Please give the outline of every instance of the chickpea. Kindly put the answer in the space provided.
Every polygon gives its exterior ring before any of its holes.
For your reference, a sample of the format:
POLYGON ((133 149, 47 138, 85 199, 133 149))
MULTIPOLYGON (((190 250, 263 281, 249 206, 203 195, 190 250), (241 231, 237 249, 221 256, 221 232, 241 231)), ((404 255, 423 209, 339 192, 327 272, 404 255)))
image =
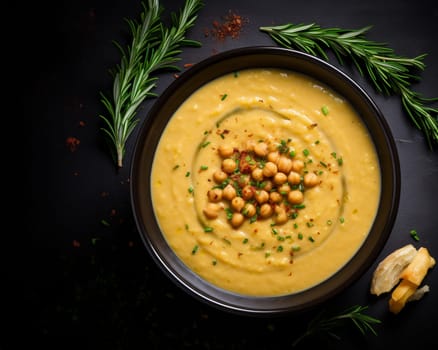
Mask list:
POLYGON ((262 218, 269 218, 273 213, 273 209, 271 205, 267 203, 265 203, 260 206, 260 211, 259 211, 261 219, 262 218))
POLYGON ((230 174, 234 172, 236 170, 237 166, 236 162, 232 159, 231 158, 227 158, 222 161, 222 169, 225 173, 230 174))
POLYGON ((266 180, 265 182, 264 180, 264 184, 263 188, 264 190, 269 192, 270 191, 272 190, 273 186, 272 181, 268 180, 266 180))
POLYGON ((293 161, 292 159, 292 166, 291 170, 292 170, 299 173, 304 167, 304 162, 302 160, 298 159, 294 159, 293 161))
POLYGON ((267 159, 269 162, 273 162, 273 163, 277 164, 278 161, 280 157, 280 155, 278 151, 273 151, 275 152, 270 152, 267 157, 267 159))
POLYGON ((273 177, 277 172, 277 166, 275 163, 271 162, 267 162, 263 168, 263 175, 266 177, 273 177))
POLYGON ((286 212, 284 208, 279 206, 276 206, 275 209, 276 216, 275 218, 275 222, 278 224, 284 224, 288 220, 286 212))
POLYGON ((255 190, 254 189, 252 186, 247 185, 243 187, 242 191, 242 195, 243 199, 248 200, 252 198, 253 198, 255 190))
POLYGON ((245 204, 245 202, 243 198, 241 197, 234 197, 231 202, 231 206, 236 212, 240 212, 243 208, 245 204))
POLYGON ((234 152, 234 150, 232 146, 228 145, 220 145, 218 149, 218 151, 219 155, 223 158, 227 158, 231 157, 234 152))
POLYGON ((279 172, 274 175, 273 180, 274 184, 279 185, 281 185, 287 182, 287 176, 286 174, 282 172, 279 172))
POLYGON ((301 175, 298 173, 294 171, 291 171, 288 176, 288 182, 292 185, 296 185, 300 183, 301 181, 301 175))
POLYGON ((268 153, 268 146, 267 144, 263 142, 260 142, 254 145, 254 152, 257 156, 261 157, 265 157, 268 153))
POLYGON ((312 187, 316 186, 319 182, 319 178, 318 177, 315 173, 311 172, 304 175, 304 177, 303 182, 306 187, 312 187))
POLYGON ((278 160, 277 164, 278 170, 286 174, 290 172, 292 168, 292 160, 289 158, 283 155, 282 154, 278 160))
POLYGON ((231 200, 236 197, 237 193, 236 194, 236 189, 230 184, 228 184, 223 190, 222 197, 228 200, 231 200))
POLYGON ((256 213, 256 208, 253 204, 249 203, 247 203, 243 209, 243 214, 247 217, 253 217, 256 213))
POLYGON ((232 217, 230 221, 231 225, 235 228, 239 227, 244 221, 244 216, 240 213, 233 213, 232 217))
POLYGON ((286 183, 284 184, 279 187, 278 188, 278 192, 283 195, 286 194, 288 194, 291 190, 291 189, 288 183, 286 183))
POLYGON ((254 148, 256 144, 256 141, 254 140, 248 140, 246 144, 246 147, 247 151, 251 152, 254 151, 254 148))
POLYGON ((269 194, 268 192, 264 190, 259 190, 261 191, 256 191, 255 196, 256 201, 260 204, 262 204, 268 201, 269 199, 269 194))
POLYGON ((216 188, 214 189, 212 189, 207 192, 207 195, 210 202, 216 203, 222 200, 222 191, 223 193, 222 189, 216 188))
POLYGON ((289 202, 292 204, 299 204, 303 202, 304 198, 303 192, 302 192, 299 190, 294 190, 290 192, 289 192, 287 197, 289 202))
POLYGON ((275 203, 279 203, 281 202, 283 198, 281 194, 278 192, 271 192, 270 195, 270 200, 275 203))
POLYGON ((228 176, 224 171, 220 170, 216 170, 213 175, 213 178, 215 182, 219 184, 226 180, 228 176))
POLYGON ((221 206, 219 204, 215 203, 207 203, 206 207, 203 210, 204 215, 209 219, 214 219, 218 217, 219 211, 221 208, 221 206))
POLYGON ((262 181, 264 177, 263 175, 263 171, 262 169, 257 167, 258 168, 253 169, 252 174, 251 174, 253 179, 257 181, 262 181))

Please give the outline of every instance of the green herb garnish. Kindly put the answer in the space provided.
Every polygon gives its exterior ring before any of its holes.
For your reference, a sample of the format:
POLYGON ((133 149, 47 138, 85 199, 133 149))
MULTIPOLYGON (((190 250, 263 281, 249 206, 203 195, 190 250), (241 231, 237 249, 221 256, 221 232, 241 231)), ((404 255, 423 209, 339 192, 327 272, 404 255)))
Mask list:
POLYGON ((416 230, 412 229, 411 231, 410 229, 410 235, 414 240, 419 241, 420 239, 418 234, 416 230))
POLYGON ((203 5, 200 0, 186 0, 185 4, 179 14, 172 13, 172 22, 170 28, 165 27, 161 18, 162 8, 158 0, 148 0, 147 5, 142 1, 143 10, 140 22, 126 18, 132 37, 131 43, 125 50, 118 42, 114 43, 122 55, 120 63, 110 72, 114 79, 112 93, 110 97, 101 92, 101 101, 107 110, 108 116, 99 115, 104 120, 103 133, 109 138, 112 153, 119 168, 123 166, 126 142, 139 121, 136 117, 137 109, 146 98, 157 96, 152 91, 156 86, 158 78, 152 74, 165 69, 180 70, 173 64, 181 59, 178 55, 181 51, 180 46, 201 46, 200 42, 184 38, 186 31, 193 26, 197 17, 197 13, 203 5))
POLYGON ((350 58, 362 76, 367 76, 378 92, 387 95, 395 94, 400 96, 403 108, 417 128, 424 133, 428 145, 431 149, 434 143, 438 143, 438 108, 434 108, 429 105, 438 101, 438 97, 434 98, 427 98, 411 89, 412 83, 420 80, 420 76, 414 71, 421 71, 425 69, 424 60, 426 53, 413 58, 404 57, 396 54, 393 50, 384 43, 368 40, 365 35, 372 27, 368 26, 357 30, 350 30, 338 28, 322 28, 316 24, 285 24, 285 25, 259 27, 261 31, 266 32, 275 41, 286 48, 296 48, 314 56, 318 56, 328 61, 325 49, 331 49, 335 55, 340 64, 344 65, 344 58, 350 58))
POLYGON ((305 338, 320 334, 327 335, 338 340, 341 338, 334 331, 335 329, 344 327, 348 321, 351 321, 358 329, 363 336, 368 331, 377 336, 377 334, 373 327, 373 325, 382 323, 380 320, 363 313, 369 307, 365 306, 355 305, 338 314, 326 317, 324 311, 319 314, 309 322, 307 331, 294 341, 293 346, 295 346, 305 338))

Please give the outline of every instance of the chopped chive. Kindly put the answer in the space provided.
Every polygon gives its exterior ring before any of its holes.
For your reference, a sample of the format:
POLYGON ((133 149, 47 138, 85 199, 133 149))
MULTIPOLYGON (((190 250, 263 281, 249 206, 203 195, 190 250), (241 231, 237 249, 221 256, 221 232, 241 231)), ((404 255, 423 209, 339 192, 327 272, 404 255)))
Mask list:
POLYGON ((344 223, 345 222, 345 218, 344 217, 340 217, 339 219, 340 223, 344 223))
POLYGON ((321 110, 324 115, 327 116, 329 114, 329 110, 327 106, 323 105, 325 106, 322 106, 321 110))
POLYGON ((224 93, 226 94, 223 94, 221 97, 221 101, 223 101, 227 98, 228 94, 224 93))
POLYGON ((201 144, 201 148, 204 148, 208 146, 211 142, 209 141, 207 141, 201 144))
POLYGON ((209 232, 213 232, 213 228, 211 227, 206 226, 205 228, 204 226, 204 232, 209 233, 209 232))
POLYGON ((277 248, 277 252, 282 252, 283 250, 283 246, 279 245, 277 248))
POLYGON ((242 242, 243 244, 247 244, 248 242, 248 238, 244 238, 242 242))
POLYGON ((419 241, 420 239, 418 234, 416 230, 412 229, 411 231, 410 229, 410 235, 414 240, 419 241))
POLYGON ((197 252, 199 248, 198 245, 195 245, 192 250, 191 254, 193 255, 197 253, 195 252, 197 252))
POLYGON ((201 165, 200 170, 207 170, 208 168, 209 167, 205 165, 201 165))
POLYGON ((173 170, 175 170, 179 168, 181 166, 177 164, 173 167, 173 170))
POLYGON ((189 177, 190 176, 190 172, 188 170, 185 175, 185 177, 189 177))
POLYGON ((313 243, 314 241, 313 237, 311 235, 310 237, 309 235, 308 240, 313 243))
POLYGON ((323 167, 327 168, 327 164, 325 162, 321 161, 320 162, 320 163, 323 167))
POLYGON ((101 222, 101 224, 107 227, 111 226, 110 225, 110 223, 104 219, 103 219, 99 222, 101 222))
POLYGON ((305 149, 302 151, 303 155, 307 157, 310 153, 311 152, 307 149, 305 149))

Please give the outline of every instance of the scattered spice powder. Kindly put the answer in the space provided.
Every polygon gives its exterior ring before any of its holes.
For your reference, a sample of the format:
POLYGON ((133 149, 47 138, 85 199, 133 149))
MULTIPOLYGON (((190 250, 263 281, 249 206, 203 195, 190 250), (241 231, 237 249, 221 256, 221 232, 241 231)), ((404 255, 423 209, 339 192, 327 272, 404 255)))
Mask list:
POLYGON ((67 137, 65 143, 67 147, 68 147, 71 152, 75 152, 77 149, 80 143, 80 141, 78 138, 70 136, 71 137, 67 137))
POLYGON ((209 30, 205 30, 204 34, 207 37, 211 35, 212 37, 221 41, 225 40, 227 36, 233 39, 237 39, 239 37, 244 25, 248 23, 248 19, 230 10, 229 10, 228 14, 224 16, 222 23, 216 20, 212 22, 213 28, 209 30))

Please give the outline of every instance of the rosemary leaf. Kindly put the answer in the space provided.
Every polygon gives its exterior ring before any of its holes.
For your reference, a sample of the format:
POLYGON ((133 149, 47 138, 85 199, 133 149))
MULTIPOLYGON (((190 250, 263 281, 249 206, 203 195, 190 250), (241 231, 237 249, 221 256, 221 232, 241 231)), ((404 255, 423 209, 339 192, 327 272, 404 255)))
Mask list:
POLYGON ((331 49, 340 64, 344 65, 344 59, 349 58, 362 76, 369 78, 377 92, 386 95, 399 95, 404 109, 413 123, 424 135, 430 150, 438 141, 438 109, 430 104, 437 102, 438 98, 427 98, 416 92, 412 91, 411 86, 413 82, 420 81, 420 77, 415 71, 423 71, 425 67, 424 60, 426 53, 413 58, 404 57, 396 54, 393 49, 382 43, 369 40, 364 36, 371 28, 370 26, 355 30, 351 30, 339 28, 322 28, 314 23, 294 25, 290 23, 277 26, 271 26, 259 27, 261 31, 265 32, 278 44, 287 48, 294 48, 309 54, 320 57, 327 61, 328 57, 325 50, 331 49))
POLYGON ((125 50, 119 43, 113 42, 121 54, 121 62, 110 72, 114 78, 112 93, 110 97, 101 92, 101 101, 106 109, 108 116, 100 115, 104 122, 102 130, 109 140, 112 152, 116 163, 119 168, 123 167, 123 163, 127 140, 140 120, 136 116, 139 106, 146 98, 156 96, 153 90, 156 86, 158 78, 152 74, 164 69, 179 70, 175 63, 181 59, 177 56, 181 53, 181 46, 202 46, 199 42, 187 39, 184 35, 194 24, 197 17, 197 13, 203 5, 202 0, 187 0, 178 14, 171 13, 171 24, 169 28, 165 27, 161 19, 162 9, 159 0, 148 0, 147 5, 142 1, 143 10, 140 16, 140 22, 129 19, 125 19, 129 27, 132 38, 131 44, 125 50))
POLYGON ((381 324, 380 320, 363 313, 369 307, 365 306, 355 305, 338 314, 326 317, 324 312, 322 312, 313 318, 309 323, 306 332, 304 333, 294 341, 292 345, 293 347, 297 345, 305 338, 319 334, 327 335, 339 341, 340 337, 334 331, 337 329, 348 325, 348 321, 351 321, 354 326, 364 335, 368 332, 370 332, 375 335, 377 334, 373 327, 376 324, 381 324))

